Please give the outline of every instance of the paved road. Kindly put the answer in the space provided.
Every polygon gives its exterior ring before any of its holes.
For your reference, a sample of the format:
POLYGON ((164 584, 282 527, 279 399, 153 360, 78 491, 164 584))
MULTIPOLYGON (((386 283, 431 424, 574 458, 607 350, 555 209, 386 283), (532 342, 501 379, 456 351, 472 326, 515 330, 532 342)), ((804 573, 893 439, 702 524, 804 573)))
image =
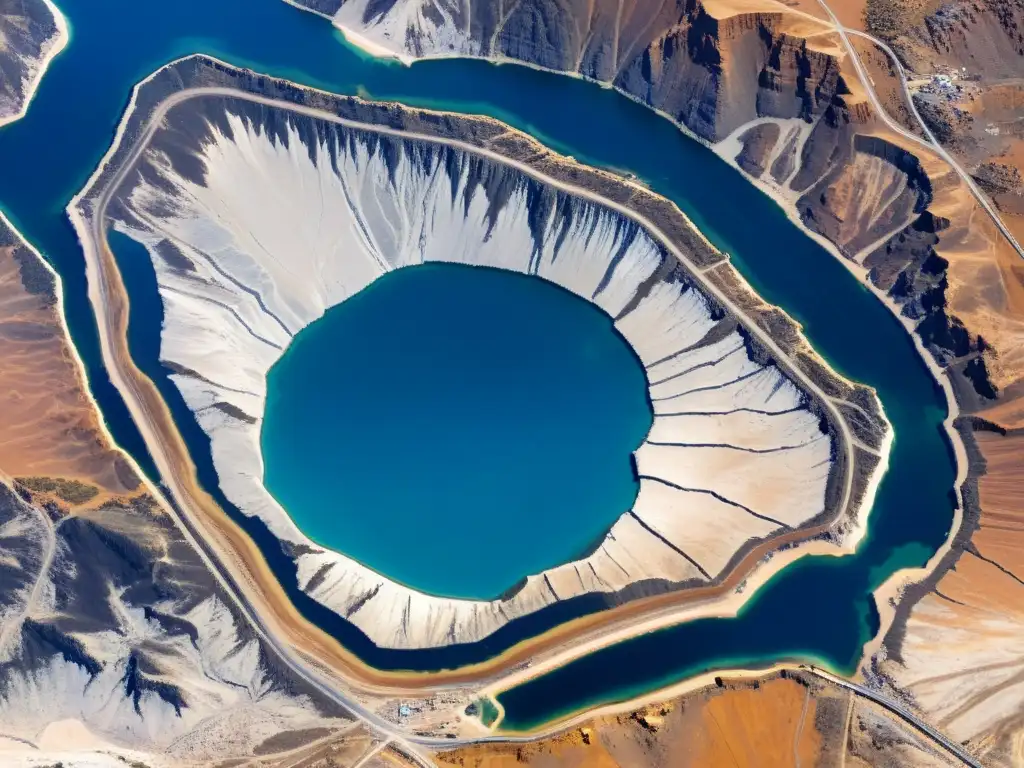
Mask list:
POLYGON ((856 71, 863 82, 872 105, 879 116, 889 128, 904 137, 931 150, 943 158, 963 180, 980 206, 987 212, 998 229, 1020 256, 1024 259, 1024 250, 1003 222, 997 211, 973 179, 936 138, 920 114, 913 100, 904 68, 896 54, 887 44, 867 33, 844 27, 825 0, 818 0, 821 7, 826 12, 848 51, 856 71), (926 136, 927 141, 909 131, 889 116, 879 100, 871 79, 848 35, 853 35, 869 40, 883 50, 893 63, 899 75, 903 91, 912 113, 926 136))

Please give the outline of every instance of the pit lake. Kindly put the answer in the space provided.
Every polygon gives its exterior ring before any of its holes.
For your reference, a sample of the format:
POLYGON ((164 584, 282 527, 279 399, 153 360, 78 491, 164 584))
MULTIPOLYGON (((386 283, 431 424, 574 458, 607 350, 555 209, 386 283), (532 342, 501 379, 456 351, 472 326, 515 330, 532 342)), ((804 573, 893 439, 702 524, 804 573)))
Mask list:
POLYGON ((425 264, 388 273, 299 332, 267 377, 268 395, 261 436, 265 485, 305 534, 318 543, 344 553, 396 581, 432 595, 490 600, 516 587, 524 577, 577 558, 596 544, 635 500, 639 489, 630 457, 650 430, 652 419, 643 364, 599 307, 541 279, 497 269, 451 264, 425 264))
MULTIPOLYGON (((71 44, 55 61, 25 119, 0 129, 0 200, 11 219, 62 275, 69 326, 88 372, 91 387, 116 438, 153 477, 157 474, 128 412, 102 366, 94 320, 87 300, 83 255, 63 211, 108 149, 133 85, 169 60, 193 52, 210 53, 238 65, 333 91, 496 117, 528 132, 555 149, 595 165, 629 171, 678 205, 716 246, 727 252, 756 290, 799 320, 812 344, 840 372, 877 389, 896 434, 890 465, 869 518, 869 532, 853 557, 807 559, 761 587, 738 618, 696 622, 627 642, 501 696, 508 727, 526 727, 593 704, 624 699, 702 671, 735 666, 768 665, 782 658, 813 659, 840 672, 850 671, 879 623, 870 592, 898 568, 922 565, 948 535, 953 515, 954 459, 939 428, 946 412, 942 396, 899 321, 833 257, 795 227, 779 208, 707 149, 684 136, 666 120, 610 90, 575 79, 515 66, 451 60, 404 66, 370 60, 347 46, 326 21, 277 0, 183 0, 159 4, 125 0, 62 0, 72 28, 71 44)), ((392 651, 375 648, 360 632, 298 591, 293 567, 266 528, 228 508, 260 548, 298 609, 369 663, 384 669, 440 669, 488 659, 519 640, 601 606, 600 598, 582 598, 557 604, 509 625, 480 643, 425 651, 392 651)), ((201 481, 219 499, 207 442, 160 366, 158 352, 161 309, 151 265, 130 240, 112 240, 131 298, 130 345, 137 362, 159 385, 196 460, 201 481)))

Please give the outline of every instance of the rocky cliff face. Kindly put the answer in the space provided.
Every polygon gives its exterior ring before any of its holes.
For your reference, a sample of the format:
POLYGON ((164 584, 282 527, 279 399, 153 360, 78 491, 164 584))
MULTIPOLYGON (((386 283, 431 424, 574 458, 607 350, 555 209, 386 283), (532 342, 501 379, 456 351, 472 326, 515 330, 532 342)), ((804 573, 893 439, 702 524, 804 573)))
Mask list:
MULTIPOLYGON (((684 16, 646 44, 632 60, 622 62, 609 82, 629 94, 668 114, 700 136, 711 141, 720 140, 740 126, 759 117, 796 117, 809 120, 821 115, 837 94, 846 91, 833 57, 809 48, 806 40, 786 34, 782 13, 741 14, 717 20, 694 0, 684 16)), ((581 70, 585 74, 602 80, 601 74, 581 70)))
POLYGON ((902 315, 914 322, 925 346, 942 366, 953 365, 962 406, 972 409, 980 408, 997 396, 999 388, 990 371, 993 349, 977 328, 971 329, 950 304, 949 262, 935 250, 960 246, 967 235, 962 221, 956 225, 934 212, 935 205, 950 206, 949 196, 955 183, 949 171, 924 167, 917 155, 880 133, 877 120, 865 103, 838 97, 813 124, 802 126, 794 121, 763 122, 738 133, 735 145, 723 142, 719 151, 731 153, 726 147, 736 146, 735 162, 745 173, 775 189, 778 195, 792 202, 803 224, 835 245, 840 254, 868 270, 868 278, 897 304, 902 315))
POLYGON ((935 251, 950 226, 948 220, 926 211, 865 258, 864 265, 871 269, 871 280, 900 305, 902 315, 918 322, 917 331, 926 347, 941 365, 960 374, 960 378, 953 379, 961 405, 967 410, 976 410, 998 397, 998 389, 992 379, 987 353, 991 351, 983 336, 973 331, 949 309, 946 295, 949 285, 947 271, 950 263, 935 251))
POLYGON ((865 248, 900 226, 910 215, 922 213, 931 199, 931 184, 916 158, 908 152, 878 137, 866 136, 857 131, 857 122, 841 109, 833 109, 817 125, 804 149, 801 167, 789 187, 800 194, 797 204, 804 225, 828 237, 846 257, 857 259, 865 248))
POLYGON ((977 328, 971 329, 950 305, 949 261, 935 251, 963 239, 963 226, 951 227, 950 221, 931 210, 935 193, 932 180, 915 155, 889 141, 850 130, 851 123, 846 126, 846 141, 841 140, 832 154, 830 169, 800 196, 797 205, 805 226, 826 236, 845 255, 869 270, 868 278, 900 307, 900 313, 912 321, 925 347, 942 367, 949 367, 960 376, 953 379, 962 408, 975 411, 996 398, 999 390, 989 369, 989 356, 994 353, 977 328))
POLYGON ((825 110, 835 95, 845 90, 834 58, 809 46, 807 40, 790 33, 792 18, 780 10, 755 13, 711 13, 700 0, 666 0, 662 2, 621 4, 610 0, 531 0, 514 4, 482 3, 466 6, 454 0, 427 3, 420 0, 347 0, 343 3, 299 0, 311 9, 332 16, 337 24, 398 55, 425 58, 457 54, 519 60, 553 70, 573 72, 610 85, 666 113, 704 139, 716 141, 757 116, 814 118, 825 110))

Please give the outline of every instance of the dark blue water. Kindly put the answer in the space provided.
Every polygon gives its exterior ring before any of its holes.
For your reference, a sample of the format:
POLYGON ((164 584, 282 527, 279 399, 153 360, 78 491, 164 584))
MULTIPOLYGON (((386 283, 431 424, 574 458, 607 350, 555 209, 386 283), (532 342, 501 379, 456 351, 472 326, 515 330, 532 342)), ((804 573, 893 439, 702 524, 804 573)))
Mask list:
MULTIPOLYGON (((276 0, 182 0, 160 4, 123 0, 63 0, 74 29, 71 45, 56 61, 26 119, 0 130, 0 202, 60 272, 64 281, 69 323, 105 416, 116 438, 153 472, 137 433, 100 363, 94 322, 87 303, 81 252, 61 211, 108 148, 132 83, 175 56, 198 50, 322 88, 499 117, 580 160, 631 171, 678 204, 717 246, 730 253, 749 281, 770 301, 786 309, 802 323, 812 344, 841 372, 877 388, 897 435, 889 468, 871 515, 869 533, 855 557, 810 559, 761 588, 742 617, 697 623, 624 644, 585 675, 575 666, 502 696, 508 724, 536 722, 593 702, 615 700, 634 694, 636 685, 659 685, 698 671, 727 666, 740 658, 767 664, 785 655, 819 659, 840 670, 852 668, 876 616, 868 593, 896 568, 921 565, 946 537, 952 519, 954 470, 951 455, 939 429, 946 410, 942 397, 897 320, 830 255, 790 224, 783 212, 714 155, 641 106, 595 85, 519 67, 460 61, 431 62, 408 68, 367 61, 344 46, 326 23, 276 0)), ((262 524, 236 516, 258 545, 300 611, 378 668, 439 669, 486 659, 526 637, 600 605, 600 599, 584 598, 559 604, 510 625, 478 644, 426 651, 380 651, 350 625, 303 596, 295 587, 294 568, 262 524)), ((204 436, 161 371, 157 357, 161 308, 146 255, 121 242, 116 246, 132 299, 132 350, 141 367, 156 379, 197 459, 201 481, 218 496, 204 436)))
POLYGON ((300 332, 270 372, 262 441, 266 485, 306 535, 402 583, 434 595, 493 600, 527 576, 571 560, 593 546, 634 502, 639 488, 630 458, 650 429, 652 418, 643 366, 606 314, 595 305, 541 279, 501 270, 452 264, 428 264, 390 272, 300 332))

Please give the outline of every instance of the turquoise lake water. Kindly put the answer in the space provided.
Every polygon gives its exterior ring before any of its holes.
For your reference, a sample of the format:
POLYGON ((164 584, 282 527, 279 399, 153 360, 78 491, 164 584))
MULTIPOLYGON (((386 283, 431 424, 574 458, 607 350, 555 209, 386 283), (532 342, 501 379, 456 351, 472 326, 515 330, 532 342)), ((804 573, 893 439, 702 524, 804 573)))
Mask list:
POLYGON ((261 436, 267 487, 309 537, 401 582, 430 594, 477 599, 494 599, 529 575, 574 559, 593 546, 634 502, 639 488, 630 458, 650 429, 652 419, 643 367, 608 315, 591 303, 541 279, 501 270, 452 264, 428 264, 390 272, 301 331, 269 373, 266 413, 261 436))
MULTIPOLYGON (((837 260, 799 231, 773 203, 710 152, 643 107, 597 85, 525 68, 466 61, 427 62, 409 68, 370 61, 344 45, 326 22, 276 0, 182 0, 160 4, 123 0, 62 0, 74 31, 70 47, 57 58, 26 118, 0 130, 0 204, 63 276, 68 323, 88 370, 91 387, 116 438, 155 476, 154 468, 120 398, 103 369, 85 285, 83 258, 63 210, 106 152, 133 84, 170 59, 197 50, 317 87, 499 117, 584 162, 631 171, 679 206, 716 246, 726 251, 757 291, 799 320, 812 344, 842 373, 877 388, 896 433, 890 465, 871 514, 869 532, 855 556, 809 558, 759 589, 740 618, 696 622, 622 644, 501 696, 510 727, 540 722, 590 704, 620 700, 702 671, 736 665, 766 665, 783 658, 817 659, 840 671, 851 669, 878 622, 870 592, 897 568, 922 564, 947 536, 952 518, 954 469, 948 445, 940 433, 945 404, 902 326, 837 260)), ((294 567, 265 527, 224 505, 257 544, 299 610, 370 663, 382 669, 440 669, 487 659, 527 637, 604 604, 598 596, 562 602, 511 624, 479 643, 424 651, 379 650, 359 631, 302 594, 296 587, 294 567)), ((207 442, 158 362, 161 311, 152 269, 144 250, 128 238, 112 238, 132 299, 130 346, 138 364, 156 380, 196 458, 201 482, 219 498, 207 442)))

